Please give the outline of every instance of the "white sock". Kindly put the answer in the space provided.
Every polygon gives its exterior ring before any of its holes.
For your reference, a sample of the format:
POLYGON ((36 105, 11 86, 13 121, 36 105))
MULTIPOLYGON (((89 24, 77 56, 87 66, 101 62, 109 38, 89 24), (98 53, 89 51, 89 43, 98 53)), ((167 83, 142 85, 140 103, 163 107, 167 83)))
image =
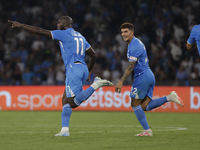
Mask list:
POLYGON ((170 101, 169 95, 166 96, 167 101, 170 101))
POLYGON ((61 132, 68 132, 69 131, 69 127, 62 127, 61 132))
POLYGON ((145 131, 150 132, 152 131, 152 130, 150 128, 145 131))

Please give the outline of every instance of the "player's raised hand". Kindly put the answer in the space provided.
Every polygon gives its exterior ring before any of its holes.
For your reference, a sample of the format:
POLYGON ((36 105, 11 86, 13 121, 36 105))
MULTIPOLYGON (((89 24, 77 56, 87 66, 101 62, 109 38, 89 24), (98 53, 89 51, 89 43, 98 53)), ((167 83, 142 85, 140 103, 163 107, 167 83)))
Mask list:
POLYGON ((8 20, 9 23, 11 23, 13 29, 14 28, 21 27, 22 25, 22 24, 16 21, 14 21, 8 20))

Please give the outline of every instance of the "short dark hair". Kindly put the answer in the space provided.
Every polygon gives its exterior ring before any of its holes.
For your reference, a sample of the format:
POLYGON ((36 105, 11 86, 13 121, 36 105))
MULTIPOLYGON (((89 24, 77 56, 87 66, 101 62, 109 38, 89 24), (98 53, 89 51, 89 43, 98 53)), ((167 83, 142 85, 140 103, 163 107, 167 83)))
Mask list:
POLYGON ((129 22, 127 22, 123 23, 120 27, 120 29, 128 28, 130 30, 134 30, 134 28, 133 24, 129 22))
POLYGON ((65 21, 68 25, 70 27, 72 27, 73 21, 73 19, 69 16, 62 16, 58 19, 61 19, 65 21))

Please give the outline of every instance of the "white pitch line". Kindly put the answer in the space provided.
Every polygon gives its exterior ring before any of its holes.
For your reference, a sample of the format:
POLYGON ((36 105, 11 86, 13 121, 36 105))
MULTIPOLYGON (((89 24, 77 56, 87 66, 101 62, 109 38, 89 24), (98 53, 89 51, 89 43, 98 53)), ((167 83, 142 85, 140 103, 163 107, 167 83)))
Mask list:
MULTIPOLYGON (((95 133, 93 134, 98 133, 105 133, 103 132, 110 133, 119 133, 130 132, 130 133, 134 131, 138 132, 139 131, 141 130, 121 130, 107 131, 103 130, 103 131, 98 130, 100 131, 78 131, 76 132, 72 131, 72 133, 84 134, 91 133, 95 133)), ((3 131, 5 132, 0 132, 0 134, 51 134, 49 133, 53 134, 54 133, 48 132, 7 132, 3 131)), ((161 132, 165 131, 169 132, 170 131, 175 131, 186 130, 189 128, 176 128, 174 129, 155 129, 152 131, 163 131, 161 132)))
POLYGON ((3 131, 5 132, 0 132, 0 134, 10 134, 8 133, 13 134, 39 134, 43 133, 48 134, 52 132, 7 132, 3 131))
MULTIPOLYGON (((112 127, 132 128, 141 128, 141 126, 129 125, 73 125, 73 127, 93 127, 98 128, 96 127, 100 128, 109 127, 114 128, 112 127)), ((60 127, 60 125, 44 125, 46 124, 42 125, 43 124, 35 125, 31 125, 22 124, 18 125, 14 125, 15 128, 22 128, 20 127, 27 128, 39 128, 44 127, 44 128, 46 127, 50 128, 48 127, 60 127)), ((171 126, 167 127, 159 126, 161 127, 157 126, 153 126, 153 129, 157 128, 158 129, 163 128, 170 129, 183 128, 185 127, 175 126, 171 126)), ((0 128, 7 128, 12 127, 13 129, 13 124, 12 126, 10 125, 0 125, 0 128)))
MULTIPOLYGON (((109 130, 104 131, 106 130, 89 131, 72 131, 72 133, 84 134, 87 133, 104 133, 102 132, 111 133, 117 133, 130 132, 137 131, 137 132, 141 130, 136 129, 134 130, 113 130, 107 131, 109 130)), ((158 128, 153 128, 153 131, 159 131, 157 132, 161 131, 161 132, 165 131, 169 132, 167 131, 177 131, 186 130, 189 128, 175 127, 156 127, 158 128)), ((0 134, 39 134, 43 133, 44 134, 49 134, 53 132, 42 131, 44 132, 8 132, 2 131, 4 132, 0 132, 0 134)))
MULTIPOLYGON (((142 131, 136 128, 141 128, 141 126, 129 125, 73 125, 73 127, 83 127, 98 128, 96 127, 100 128, 98 129, 107 127, 111 128, 115 127, 116 128, 124 128, 124 130, 105 130, 87 131, 81 131, 73 132, 72 130, 72 133, 84 134, 85 133, 104 133, 102 132, 115 133, 130 132, 137 131, 135 132, 142 131), (127 127, 129 130, 126 130, 127 127), (130 130, 130 128, 131 128, 133 129, 130 130)), ((154 131, 162 132, 164 131, 168 132, 169 131, 178 131, 187 130, 188 128, 177 126, 169 126, 165 127, 153 126, 152 129, 154 131)), ((15 125, 14 128, 36 128, 41 127, 39 128, 50 127, 58 127, 59 125, 45 125, 40 124, 28 126, 25 125, 27 124, 17 124, 19 125, 15 125)), ((0 130, 0 134, 39 134, 49 134, 53 132, 42 131, 44 132, 7 132, 3 131, 2 133, 0 130)), ((12 126, 0 125, 0 128, 13 128, 13 124, 12 126)))

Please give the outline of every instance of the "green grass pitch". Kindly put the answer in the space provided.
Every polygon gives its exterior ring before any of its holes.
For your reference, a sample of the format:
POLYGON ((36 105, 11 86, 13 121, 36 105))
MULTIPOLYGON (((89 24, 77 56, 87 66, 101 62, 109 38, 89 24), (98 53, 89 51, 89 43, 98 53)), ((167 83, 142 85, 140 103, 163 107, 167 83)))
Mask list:
POLYGON ((0 111, 0 150, 200 150, 200 114, 194 113, 146 113, 147 119, 153 131, 154 135, 153 137, 135 137, 134 135, 142 130, 142 129, 133 112, 95 112, 73 111, 70 123, 70 137, 53 137, 54 134, 60 131, 61 125, 61 112, 57 111, 30 112, 22 111, 13 112, 11 111, 0 111))

